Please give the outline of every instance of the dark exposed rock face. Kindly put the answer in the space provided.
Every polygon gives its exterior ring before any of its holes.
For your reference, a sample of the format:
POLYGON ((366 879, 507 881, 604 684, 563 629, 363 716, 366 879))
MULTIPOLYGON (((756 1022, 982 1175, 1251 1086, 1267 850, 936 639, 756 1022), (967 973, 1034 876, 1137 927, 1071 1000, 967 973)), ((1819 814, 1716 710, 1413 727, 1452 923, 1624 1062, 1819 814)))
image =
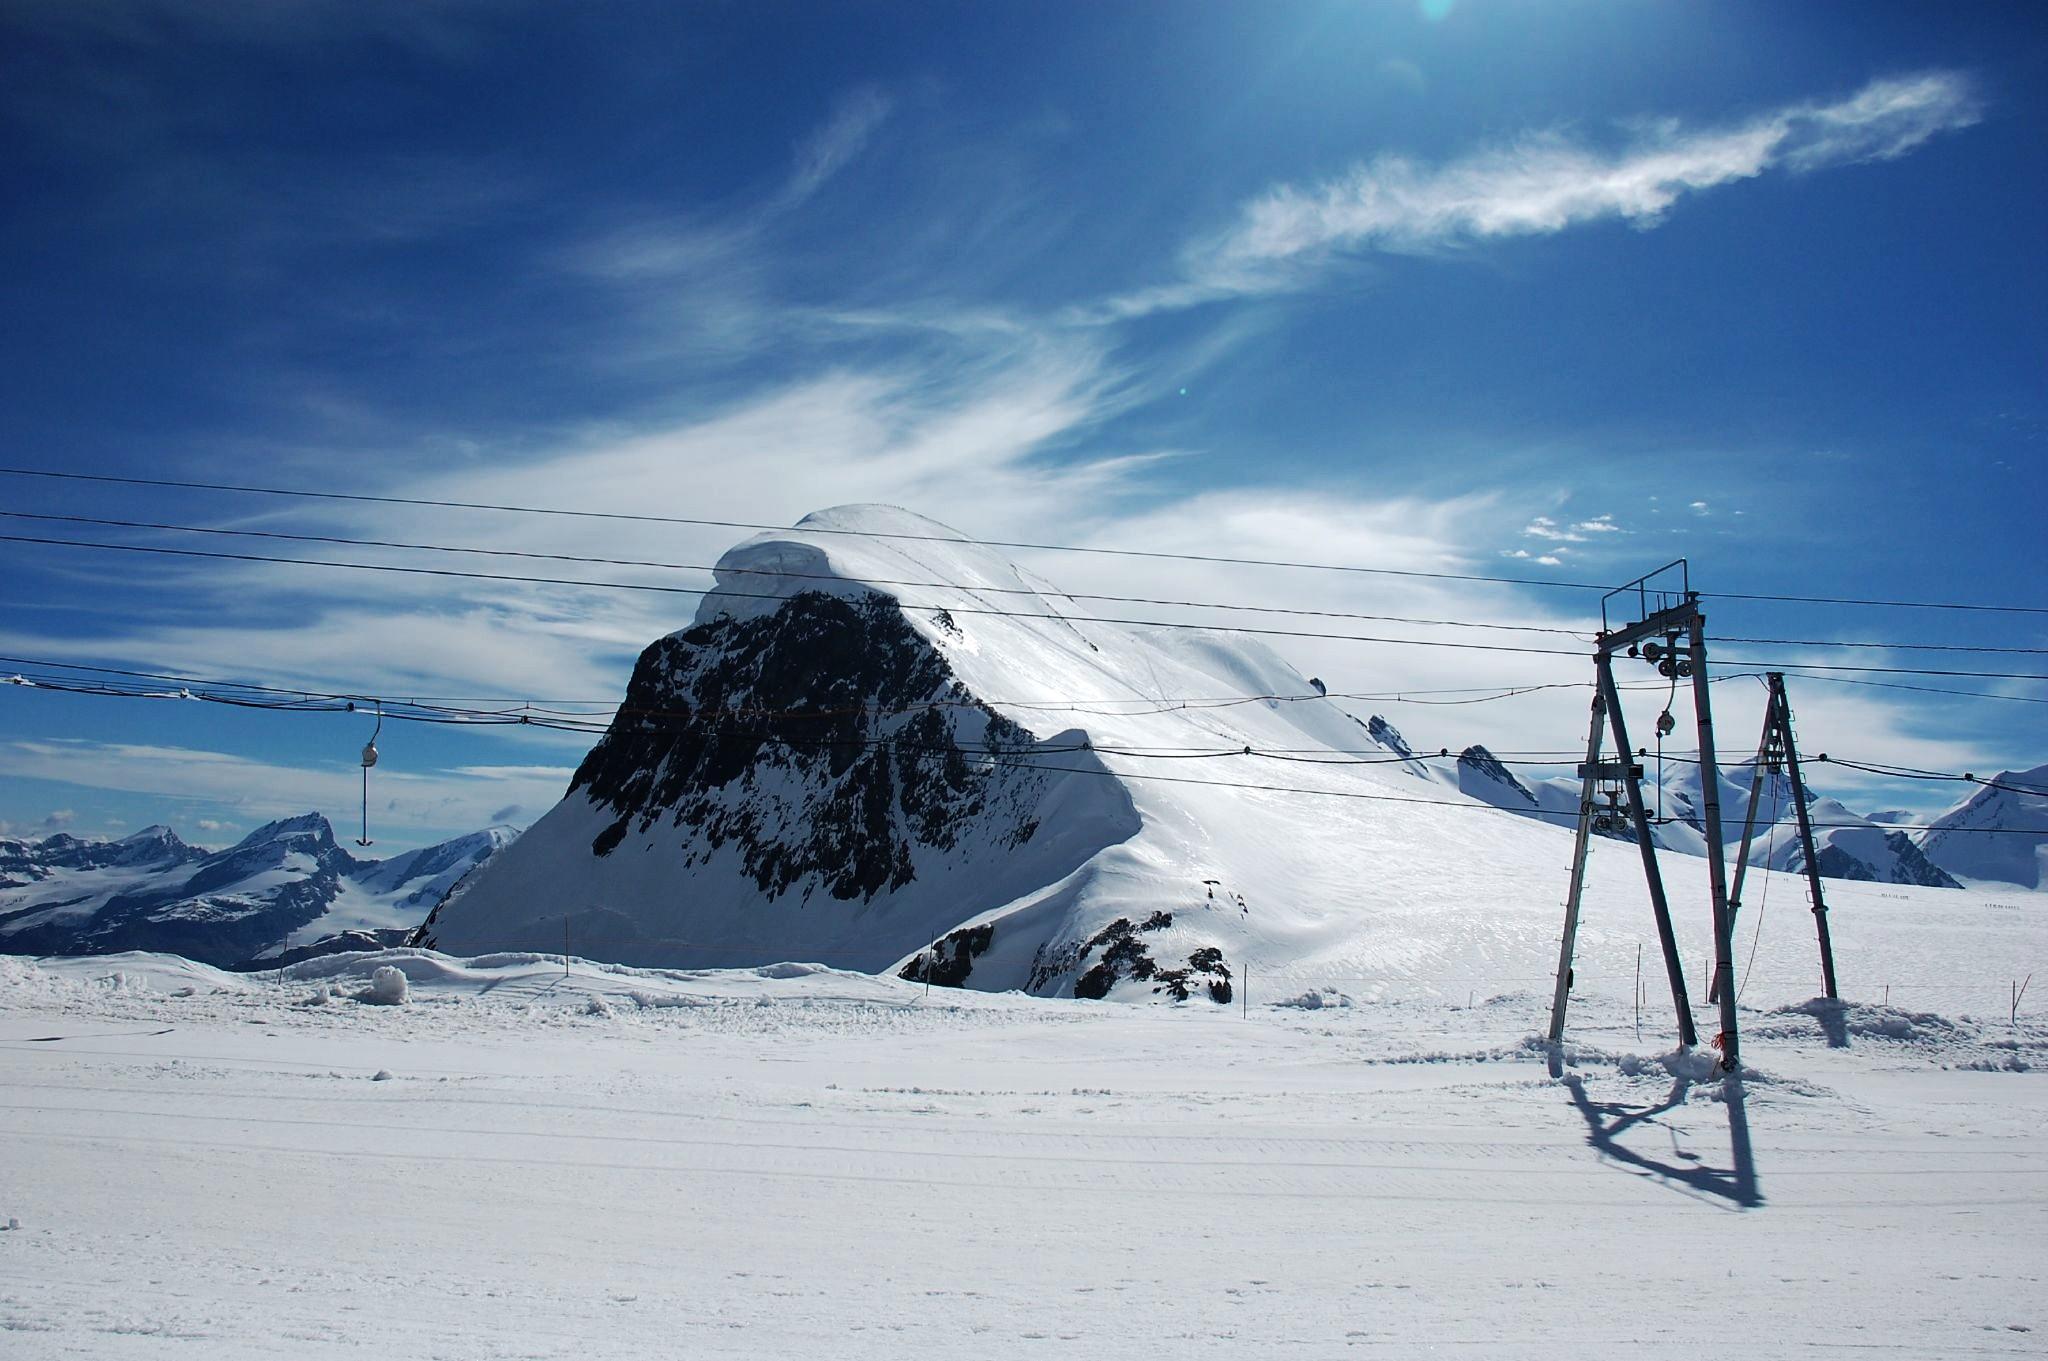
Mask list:
POLYGON ((1202 946, 1190 953, 1183 967, 1164 967, 1152 955, 1152 944, 1146 937, 1171 927, 1174 919, 1170 912, 1156 911, 1138 923, 1119 917, 1088 940, 1059 947, 1041 948, 1035 960, 1029 987, 1034 993, 1086 964, 1092 955, 1095 962, 1074 977, 1074 997, 1085 1000, 1100 1000, 1125 979, 1152 984, 1152 991, 1176 1001, 1187 1001, 1197 988, 1205 989, 1212 1000, 1222 1004, 1233 999, 1232 974, 1220 947, 1202 946))
POLYGON ((1462 750, 1457 759, 1458 776, 1460 787, 1470 792, 1469 783, 1476 780, 1490 781, 1532 808, 1539 806, 1536 796, 1513 775, 1502 762, 1485 747, 1474 745, 1462 750))
MULTIPOLYGON (((1883 842, 1897 860, 1882 881, 1902 884, 1959 889, 1961 884, 1926 858, 1918 846, 1904 832, 1888 832, 1883 842)), ((1878 881, 1880 876, 1870 864, 1832 844, 1820 847, 1815 857, 1820 874, 1826 878, 1868 881, 1878 881)), ((1803 858, 1795 854, 1790 868, 1803 868, 1803 858)))
MULTIPOLYGON (((1034 779, 1019 767, 1035 743, 1030 734, 974 699, 954 678, 944 658, 910 627, 892 600, 803 593, 770 616, 738 621, 724 616, 655 642, 639 658, 619 718, 578 768, 571 786, 617 816, 591 844, 598 856, 611 854, 633 829, 648 833, 663 821, 709 851, 731 846, 762 893, 773 899, 814 875, 836 900, 866 900, 912 881, 916 847, 951 850, 959 836, 1034 779), (752 787, 753 797, 727 797, 742 782, 752 787)), ((1033 837, 1036 825, 1020 815, 1002 833, 1019 846, 1033 837)))
POLYGON ((972 693, 949 661, 949 646, 976 647, 971 631, 881 593, 857 588, 797 591, 768 610, 704 611, 695 626, 655 641, 639 656, 618 715, 579 766, 562 801, 502 856, 450 892, 412 943, 457 953, 561 948, 565 933, 586 957, 657 967, 737 967, 793 959, 963 984, 987 948, 987 932, 961 932, 961 924, 1060 880, 1139 829, 1136 807, 1078 731, 1038 738, 972 693))
POLYGON ((993 942, 995 929, 991 923, 954 931, 914 957, 899 972, 899 978, 946 987, 962 987, 971 975, 973 959, 986 952, 993 942))
POLYGON ((260 959, 246 960, 232 967, 241 971, 258 971, 282 968, 310 959, 348 952, 374 952, 406 945, 415 931, 403 928, 371 930, 353 930, 334 934, 306 945, 284 950, 260 959))
POLYGON ((1402 734, 1383 716, 1375 714, 1366 724, 1367 733, 1378 744, 1405 758, 1412 758, 1415 754, 1402 734))

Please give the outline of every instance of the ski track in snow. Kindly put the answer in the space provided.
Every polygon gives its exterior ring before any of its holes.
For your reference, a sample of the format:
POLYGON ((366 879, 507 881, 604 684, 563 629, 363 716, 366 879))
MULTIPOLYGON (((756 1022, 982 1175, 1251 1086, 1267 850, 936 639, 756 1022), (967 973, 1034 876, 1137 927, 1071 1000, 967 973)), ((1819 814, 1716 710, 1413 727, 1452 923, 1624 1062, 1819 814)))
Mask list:
POLYGON ((668 973, 516 955, 467 961, 403 951, 320 959, 274 974, 235 976, 163 955, 0 963, 0 1226, 0 1356, 828 1357, 1152 1355, 1581 1357, 1627 1347, 1652 1356, 2039 1356, 2048 1327, 2048 1171, 2040 1131, 2048 1111, 2048 1021, 1851 1006, 1744 1009, 1750 1075, 1733 1099, 1719 1080, 1681 1081, 1655 991, 1638 1040, 1629 997, 1594 991, 1575 1003, 1563 1081, 1545 1071, 1542 988, 1458 1003, 1423 996, 1375 1003, 1328 988, 1236 1007, 1093 1004, 941 990, 810 966, 668 973), (405 1005, 358 1002, 379 966, 409 975, 405 1005))

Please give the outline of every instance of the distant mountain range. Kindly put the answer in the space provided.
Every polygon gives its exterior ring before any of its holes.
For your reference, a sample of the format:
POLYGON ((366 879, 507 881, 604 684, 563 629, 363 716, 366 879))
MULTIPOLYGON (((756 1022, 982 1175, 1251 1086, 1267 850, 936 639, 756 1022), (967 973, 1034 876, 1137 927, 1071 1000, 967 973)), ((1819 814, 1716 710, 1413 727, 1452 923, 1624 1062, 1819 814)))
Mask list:
POLYGON ((382 860, 358 859, 338 845, 327 819, 312 813, 266 824, 226 850, 210 851, 189 845, 161 824, 116 841, 57 835, 31 840, 0 839, 0 951, 19 954, 82 954, 134 950, 171 952, 223 967, 276 965, 340 948, 378 948, 403 942, 456 882, 513 841, 515 830, 497 826, 382 860))
MULTIPOLYGON (((1988 878, 2037 886, 2037 838, 1904 832, 1891 826, 1910 817, 1895 810, 1860 815, 1836 799, 1818 795, 1811 783, 1815 770, 1805 770, 1810 817, 1815 824, 1816 858, 1823 877, 1948 888, 1961 888, 1963 879, 1988 878)), ((1459 753, 1455 777, 1437 776, 1469 796, 1559 826, 1572 826, 1582 787, 1573 774, 1521 779, 1484 747, 1474 746, 1459 753)), ((1654 757, 1646 759, 1644 797, 1662 817, 1651 830, 1654 845, 1703 856, 1707 845, 1700 766, 1690 761, 1666 761, 1660 786, 1654 757)), ((1749 862, 1778 870, 1803 870, 1805 857, 1798 836, 1789 780, 1780 772, 1766 785, 1749 862)), ((1750 761, 1722 767, 1720 783, 1723 843, 1731 855, 1738 848, 1754 775, 1750 761)), ((1990 796, 1976 818, 2024 820, 2023 796, 1989 788, 1933 825, 1944 826, 1990 796)), ((2041 798, 2033 798, 2034 818, 2044 819, 2041 798)), ((2000 777, 2025 783, 2032 775, 2000 777)), ((1633 840, 1626 829, 1613 835, 1633 840)))

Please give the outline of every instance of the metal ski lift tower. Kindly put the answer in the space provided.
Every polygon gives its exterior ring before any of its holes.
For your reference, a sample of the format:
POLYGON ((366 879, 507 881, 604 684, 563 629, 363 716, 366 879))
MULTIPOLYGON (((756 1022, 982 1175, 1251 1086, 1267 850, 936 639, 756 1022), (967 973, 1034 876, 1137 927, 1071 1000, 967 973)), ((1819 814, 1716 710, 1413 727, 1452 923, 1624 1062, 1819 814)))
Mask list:
POLYGON ((1594 645, 1595 687, 1585 763, 1579 767, 1582 789, 1548 1039, 1555 1057, 1562 1040, 1572 980, 1575 942, 1592 834, 1609 829, 1618 812, 1611 797, 1603 807, 1599 795, 1619 784, 1627 798, 1627 821, 1639 849, 1683 1047, 1694 1048, 1697 1038, 1663 878, 1642 789, 1642 769, 1631 746, 1613 664, 1617 654, 1644 660, 1673 681, 1691 679, 1700 760, 1706 854, 1713 918, 1715 965, 1712 993, 1720 1003, 1720 1066, 1733 1073, 1740 1063, 1732 978, 1732 925, 1729 909, 1703 615, 1689 583, 1688 563, 1682 558, 1602 597, 1602 629, 1594 645), (1610 730, 1619 760, 1603 760, 1603 745, 1610 730))
MULTIPOLYGON (((1813 829, 1783 672, 1766 672, 1767 698, 1762 737, 1752 770, 1748 806, 1728 901, 1730 921, 1738 911, 1762 795, 1761 782, 1784 773, 1795 813, 1809 901, 1815 921, 1824 993, 1830 1000, 1838 997, 1834 959, 1813 829)), ((1710 1000, 1719 1000, 1718 992, 1710 994, 1710 1000)))

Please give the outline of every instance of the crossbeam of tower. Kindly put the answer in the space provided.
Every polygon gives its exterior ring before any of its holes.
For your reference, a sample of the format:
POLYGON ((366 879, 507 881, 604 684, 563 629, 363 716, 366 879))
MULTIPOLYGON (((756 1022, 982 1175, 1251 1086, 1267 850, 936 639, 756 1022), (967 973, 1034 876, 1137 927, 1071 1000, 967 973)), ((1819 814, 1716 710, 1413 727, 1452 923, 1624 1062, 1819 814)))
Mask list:
MULTIPOLYGON (((1688 565, 1682 558, 1602 597, 1602 625, 1594 647, 1595 686, 1585 762, 1579 767, 1582 787, 1548 1038, 1555 1061, 1561 1046, 1573 976, 1574 950, 1592 835, 1622 816, 1614 793, 1626 794, 1626 818, 1638 847, 1673 1001, 1682 1048, 1695 1047, 1697 1034, 1671 918, 1670 906, 1642 788, 1642 766, 1634 760, 1614 668, 1616 655, 1642 658, 1675 682, 1691 679, 1703 797, 1702 803, 1716 964, 1709 994, 1720 1003, 1720 1029, 1716 1041, 1724 1071, 1739 1069, 1739 1047, 1732 981, 1732 922, 1723 847, 1718 767, 1713 736, 1704 618, 1697 593, 1690 590, 1688 565), (1610 734, 1619 760, 1602 760, 1603 747, 1610 734)), ((1669 709, 1660 720, 1660 737, 1669 726, 1669 709)))

